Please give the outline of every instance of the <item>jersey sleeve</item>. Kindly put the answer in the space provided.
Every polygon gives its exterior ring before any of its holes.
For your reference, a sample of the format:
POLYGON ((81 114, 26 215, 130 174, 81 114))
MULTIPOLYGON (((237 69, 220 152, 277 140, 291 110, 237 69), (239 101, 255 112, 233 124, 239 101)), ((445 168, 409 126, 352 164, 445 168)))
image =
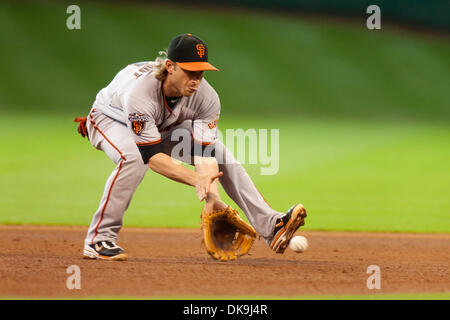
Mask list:
POLYGON ((152 105, 132 96, 125 97, 125 103, 127 115, 127 125, 137 145, 149 145, 161 142, 161 136, 155 122, 155 109, 152 105))
POLYGON ((202 106, 201 112, 197 115, 193 121, 193 136, 194 142, 203 146, 213 144, 217 141, 217 129, 218 122, 220 115, 220 102, 217 96, 204 106, 202 106))
POLYGON ((144 163, 147 164, 150 158, 154 155, 163 151, 162 150, 161 135, 156 125, 155 116, 155 108, 150 104, 131 96, 130 96, 125 99, 125 103, 127 114, 127 126, 130 131, 141 154, 144 163))

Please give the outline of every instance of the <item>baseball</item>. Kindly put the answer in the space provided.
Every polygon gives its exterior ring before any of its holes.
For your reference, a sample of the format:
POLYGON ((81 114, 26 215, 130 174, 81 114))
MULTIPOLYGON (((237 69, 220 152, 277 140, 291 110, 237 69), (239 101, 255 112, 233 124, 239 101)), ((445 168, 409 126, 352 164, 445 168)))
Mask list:
POLYGON ((295 236, 290 240, 289 247, 294 251, 298 253, 304 252, 308 247, 308 241, 306 237, 300 236, 295 236))

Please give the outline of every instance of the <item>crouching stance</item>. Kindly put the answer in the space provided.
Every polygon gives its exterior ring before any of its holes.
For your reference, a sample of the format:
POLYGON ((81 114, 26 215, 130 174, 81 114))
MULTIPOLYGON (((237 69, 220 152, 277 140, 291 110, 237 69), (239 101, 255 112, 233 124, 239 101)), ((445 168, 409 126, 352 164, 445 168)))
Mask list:
POLYGON ((113 260, 127 260, 127 253, 117 245, 118 234, 122 226, 123 216, 138 186, 149 168, 170 179, 194 187, 199 201, 206 201, 201 215, 204 240, 207 251, 213 258, 225 261, 234 259, 249 252, 258 232, 274 252, 283 253, 296 230, 305 223, 306 211, 301 204, 294 205, 284 214, 274 210, 265 201, 242 166, 217 138, 217 124, 220 114, 220 103, 218 95, 204 77, 204 70, 218 70, 209 63, 206 44, 195 35, 183 34, 176 37, 170 42, 167 54, 163 52, 155 61, 130 64, 119 72, 108 86, 99 92, 87 118, 76 118, 79 133, 87 137, 94 147, 105 152, 116 166, 106 183, 99 207, 94 215, 86 237, 83 253, 86 258, 113 260), (218 180, 234 202, 241 208, 248 218, 250 225, 241 219, 238 212, 222 201, 218 191, 218 180), (193 165, 196 170, 191 170, 180 164, 180 160, 193 165))

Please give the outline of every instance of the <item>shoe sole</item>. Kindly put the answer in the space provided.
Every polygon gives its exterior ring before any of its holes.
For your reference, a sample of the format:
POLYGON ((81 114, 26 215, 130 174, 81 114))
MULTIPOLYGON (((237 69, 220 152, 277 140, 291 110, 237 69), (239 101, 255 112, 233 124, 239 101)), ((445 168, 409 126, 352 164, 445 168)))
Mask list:
POLYGON ((271 247, 274 252, 282 254, 288 246, 291 238, 298 229, 300 227, 304 225, 304 220, 307 216, 305 208, 301 204, 297 204, 292 211, 291 218, 288 222, 284 228, 284 231, 279 231, 281 232, 274 241, 271 247))
POLYGON ((88 259, 115 261, 126 261, 128 257, 128 255, 126 253, 120 254, 113 256, 106 256, 100 255, 96 252, 93 250, 89 248, 84 248, 83 253, 83 258, 88 259))

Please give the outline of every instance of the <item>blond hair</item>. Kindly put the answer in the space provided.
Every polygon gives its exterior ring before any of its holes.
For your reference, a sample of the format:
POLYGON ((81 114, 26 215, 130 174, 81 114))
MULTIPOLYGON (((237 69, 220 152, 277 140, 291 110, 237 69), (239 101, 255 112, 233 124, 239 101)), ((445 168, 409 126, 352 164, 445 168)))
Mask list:
POLYGON ((166 62, 168 60, 167 56, 168 56, 167 52, 163 50, 158 52, 159 56, 155 59, 155 63, 153 67, 152 75, 159 80, 163 81, 167 77, 166 62))

